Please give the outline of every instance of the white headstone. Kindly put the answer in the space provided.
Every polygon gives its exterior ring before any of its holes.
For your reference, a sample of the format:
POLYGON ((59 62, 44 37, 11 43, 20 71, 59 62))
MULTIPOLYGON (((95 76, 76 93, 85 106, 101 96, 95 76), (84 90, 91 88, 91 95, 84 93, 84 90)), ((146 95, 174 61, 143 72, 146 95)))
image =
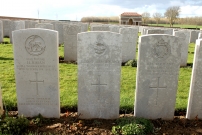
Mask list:
POLYGON ((81 29, 82 28, 78 25, 75 25, 71 24, 73 25, 65 25, 63 26, 64 32, 63 30, 64 34, 64 61, 77 61, 77 34, 80 33, 81 29))
POLYGON ((60 22, 54 24, 54 26, 56 31, 58 31, 59 37, 59 44, 63 44, 64 42, 64 32, 62 31, 64 31, 63 27, 64 23, 58 23, 60 22))
POLYGON ((60 21, 53 21, 49 23, 53 24, 53 30, 56 30, 55 27, 56 24, 60 23, 60 21))
POLYGON ((23 29, 25 29, 25 22, 23 21, 12 21, 10 24, 10 32, 9 36, 10 40, 10 43, 12 43, 12 31, 23 29))
POLYGON ((167 28, 162 30, 166 31, 164 33, 164 34, 173 35, 173 29, 169 28, 167 28))
POLYGON ((35 25, 35 28, 40 28, 53 30, 53 24, 47 23, 39 23, 35 25))
POLYGON ((198 30, 193 30, 191 31, 190 32, 190 38, 189 43, 195 43, 198 38, 198 34, 201 32, 198 30))
POLYGON ((91 31, 110 31, 109 26, 99 25, 95 25, 91 27, 91 31))
POLYGON ((136 59, 136 47, 138 35, 138 29, 126 27, 125 28, 121 28, 120 30, 120 34, 124 35, 121 37, 123 37, 122 42, 122 61, 123 63, 128 61, 131 60, 136 59))
POLYGON ((25 23, 25 29, 30 28, 31 22, 30 20, 26 20, 24 21, 25 23))
POLYGON ((2 22, 3 20, 3 32, 4 36, 3 34, 4 37, 9 37, 10 29, 10 25, 11 21, 7 19, 3 19, 2 22))
POLYGON ((143 26, 139 26, 139 31, 142 35, 143 26))
POLYGON ((202 52, 202 39, 197 39, 199 40, 196 40, 195 52, 194 56, 194 60, 193 64, 191 80, 190 87, 188 102, 188 104, 186 118, 191 119, 195 119, 197 117, 198 119, 202 119, 202 90, 201 92, 202 86, 202 52))
POLYGON ((50 117, 60 118, 60 107, 59 84, 59 70, 58 65, 59 67, 58 52, 58 33, 57 31, 41 29, 26 29, 24 30, 18 30, 13 32, 14 61, 15 69, 15 75, 17 95, 18 114, 23 115, 27 117, 32 117, 41 114, 42 116, 52 118, 50 117))
POLYGON ((146 34, 166 34, 173 35, 173 30, 171 29, 148 29, 146 32, 146 34))
POLYGON ((31 21, 29 27, 30 28, 35 28, 35 25, 39 22, 33 21, 31 21))
POLYGON ((119 33, 119 31, 120 27, 118 26, 112 25, 114 26, 109 26, 110 32, 114 32, 119 33))
POLYGON ((120 93, 120 86, 121 64, 121 49, 122 35, 117 33, 105 32, 89 32, 87 33, 79 33, 78 36, 78 113, 82 115, 79 117, 88 119, 93 118, 114 119, 119 117, 120 93))
POLYGON ((187 66, 188 51, 189 44, 190 32, 191 31, 187 31, 183 30, 185 31, 174 31, 173 35, 177 37, 183 38, 182 39, 181 41, 180 39, 181 49, 181 61, 180 66, 182 67, 187 66))
POLYGON ((81 32, 87 32, 88 30, 88 24, 86 23, 82 23, 80 24, 81 26, 81 32))
POLYGON ((157 35, 153 34, 155 35, 150 35, 140 36, 138 50, 137 76, 136 87, 135 104, 134 113, 135 117, 141 117, 149 119, 155 119, 159 118, 166 119, 173 119, 174 115, 175 107, 176 96, 178 83, 178 77, 180 65, 180 53, 181 49, 177 37, 169 35, 157 35))

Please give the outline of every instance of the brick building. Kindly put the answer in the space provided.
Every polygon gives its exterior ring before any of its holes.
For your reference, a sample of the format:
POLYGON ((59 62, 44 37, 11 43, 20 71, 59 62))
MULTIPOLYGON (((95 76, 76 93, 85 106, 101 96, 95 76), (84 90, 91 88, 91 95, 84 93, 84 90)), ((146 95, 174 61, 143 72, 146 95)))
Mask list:
POLYGON ((121 14, 119 18, 119 24, 128 25, 141 25, 142 23, 142 16, 139 14, 135 12, 125 12, 121 14))

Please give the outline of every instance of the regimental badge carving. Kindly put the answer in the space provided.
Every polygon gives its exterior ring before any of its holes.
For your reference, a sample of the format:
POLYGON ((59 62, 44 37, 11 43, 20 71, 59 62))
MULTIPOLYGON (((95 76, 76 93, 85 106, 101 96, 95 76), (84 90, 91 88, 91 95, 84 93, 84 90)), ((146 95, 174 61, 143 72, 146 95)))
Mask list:
POLYGON ((42 54, 45 50, 46 47, 45 44, 44 40, 40 37, 36 35, 31 35, 33 36, 28 37, 25 43, 25 48, 27 52, 31 55, 37 56, 42 54))
POLYGON ((107 49, 106 45, 103 40, 104 36, 100 34, 100 35, 97 36, 97 41, 94 46, 95 53, 100 55, 105 53, 106 49, 107 49))
POLYGON ((170 56, 171 52, 171 48, 170 48, 169 44, 162 39, 158 41, 157 44, 154 45, 154 56, 161 59, 166 59, 170 56))

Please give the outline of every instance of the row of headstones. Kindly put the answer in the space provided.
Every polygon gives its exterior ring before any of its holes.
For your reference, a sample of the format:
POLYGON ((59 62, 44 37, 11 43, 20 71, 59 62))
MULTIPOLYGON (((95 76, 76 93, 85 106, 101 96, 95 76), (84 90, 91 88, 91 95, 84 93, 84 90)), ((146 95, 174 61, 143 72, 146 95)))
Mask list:
MULTIPOLYGON (((187 66, 188 51, 188 47, 190 42, 195 42, 198 37, 198 39, 200 39, 202 35, 202 31, 194 30, 184 30, 180 29, 164 28, 147 27, 141 26, 135 26, 131 27, 131 25, 122 26, 120 25, 115 25, 91 24, 90 27, 91 27, 91 31, 108 31, 120 33, 119 30, 124 27, 126 29, 130 27, 136 29, 137 29, 143 34, 141 35, 154 34, 164 34, 173 35, 179 37, 180 37, 181 51, 181 59, 180 66, 183 67, 187 66), (193 41, 194 39, 195 41, 193 41)), ((127 55, 132 54, 131 55, 130 59, 122 59, 122 62, 125 62, 132 59, 135 59, 136 56, 134 55, 133 51, 136 50, 136 46, 132 45, 129 43, 131 41, 127 41, 127 37, 125 35, 125 46, 123 42, 122 50, 126 50, 124 51, 123 51, 122 55, 127 56, 127 55)), ((136 32, 135 32, 135 39, 137 39, 136 36, 137 38, 136 32)), ((130 35, 134 35, 134 34, 127 34, 130 35)), ((126 31, 125 33, 127 33, 126 31)))
MULTIPOLYGON (((126 26, 116 25, 111 25, 95 24, 95 23, 90 25, 91 31, 109 31, 119 33, 123 35, 122 58, 122 63, 124 63, 132 59, 136 59, 136 46, 139 28, 140 27, 136 26, 131 27, 131 25, 126 26)), ((173 35, 173 29, 147 29, 146 35, 147 34, 167 34, 176 36, 180 37, 181 41, 180 42, 182 46, 181 53, 182 53, 181 58, 181 62, 180 67, 187 66, 187 65, 189 38, 189 32, 180 31, 176 32, 176 30, 173 35)), ((79 32, 79 27, 75 28, 72 28, 76 31, 77 29, 77 31, 73 36, 72 33, 74 32, 71 32, 65 36, 67 40, 64 45, 65 50, 64 55, 64 60, 67 61, 77 61, 77 47, 76 43, 77 43, 76 39, 77 35, 79 32), (70 41, 72 42, 67 42, 70 41)), ((144 27, 143 31, 145 29, 144 27)))
POLYGON ((189 34, 188 38, 189 37, 188 43, 195 43, 196 40, 201 38, 202 37, 202 33, 201 35, 202 31, 200 30, 192 30, 186 29, 176 28, 172 28, 156 27, 152 27, 140 26, 139 29, 140 27, 140 31, 142 34, 143 35, 152 33, 152 34, 156 34, 157 32, 158 31, 152 32, 152 30, 157 30, 159 31, 158 34, 167 34, 172 35, 175 33, 173 32, 179 31, 188 32, 189 34), (150 32, 148 33, 148 30, 150 30, 150 32))
POLYGON ((0 20, 0 43, 3 42, 3 37, 10 37, 10 41, 12 44, 12 31, 17 30, 31 28, 41 28, 55 30, 59 32, 59 44, 63 44, 64 43, 63 32, 63 25, 67 25, 72 24, 70 25, 74 24, 79 25, 79 26, 81 30, 80 32, 86 32, 88 29, 88 24, 86 23, 82 23, 76 22, 78 23, 72 22, 54 21, 48 23, 44 22, 43 23, 39 23, 35 21, 25 20, 27 21, 13 21, 6 19, 2 19, 4 20, 0 20))
MULTIPOLYGON (((123 35, 123 39, 122 54, 122 61, 123 63, 136 58, 136 47, 138 35, 138 28, 136 27, 128 27, 120 26, 102 25, 94 24, 93 26, 92 23, 90 27, 91 31, 109 31, 119 33, 123 35)), ((65 38, 64 47, 64 60, 67 61, 77 61, 77 34, 80 33, 80 27, 79 27, 75 25, 73 26, 72 24, 67 31, 64 27, 65 35, 64 33, 65 38)))
MULTIPOLYGON (((86 32, 88 29, 88 24, 84 23, 75 23, 73 24, 69 23, 65 23, 57 21, 46 23, 38 23, 34 21, 17 21, 3 20, 3 25, 4 23, 3 30, 3 36, 8 36, 5 34, 9 33, 10 41, 12 44, 12 36, 10 36, 10 33, 15 30, 23 29, 28 28, 38 28, 49 29, 58 31, 59 35, 59 44, 65 43, 64 44, 64 61, 77 61, 77 34, 82 32, 86 32)), ((135 59, 136 55, 136 46, 138 34, 138 27, 128 28, 130 26, 120 26, 102 25, 94 24, 95 26, 94 28, 92 23, 91 25, 91 31, 110 31, 119 33, 123 34, 124 47, 122 49, 123 53, 122 58, 122 62, 127 62, 128 60, 135 59)), ((2 40, 3 42, 3 38, 2 36, 2 40)))
MULTIPOLYGON (((29 117, 37 116, 39 113, 45 117, 60 117, 59 75, 58 48, 58 32, 56 31, 41 29, 24 29, 13 32, 14 61, 16 86, 17 92, 17 103, 19 115, 23 115, 29 117)), ((96 118, 113 119, 119 117, 120 97, 120 84, 122 53, 122 34, 109 32, 87 32, 77 34, 78 49, 78 113, 81 114, 80 118, 96 118)), ((179 38, 171 35, 146 35, 139 38, 139 46, 136 88, 134 114, 136 117, 140 117, 152 119, 160 118, 165 119, 173 119, 174 114, 180 64, 181 46, 179 42, 179 38)), ((202 118, 201 95, 201 73, 200 69, 202 64, 201 56, 202 52, 200 48, 202 44, 202 40, 197 40, 192 77, 187 114, 187 118, 194 119, 197 114, 198 118, 202 118)))
MULTIPOLYGON (((138 31, 140 31, 141 26, 133 26, 133 27, 130 25, 125 26, 119 25, 107 25, 92 23, 94 24, 90 24, 91 31, 109 31, 119 33, 123 35, 122 57, 122 62, 124 63, 132 59, 136 59, 136 46, 138 34, 138 31)), ((73 36, 71 31, 70 34, 65 35, 65 36, 67 40, 64 45, 65 50, 64 55, 64 60, 67 61, 77 61, 77 47, 76 43, 77 43, 76 39, 77 35, 79 32, 79 27, 76 28, 72 28, 76 31, 77 31, 73 36), (70 42, 67 41, 72 41, 70 42)), ((174 32, 174 35, 180 37, 181 37, 181 42, 180 42, 182 45, 183 46, 181 50, 182 55, 181 56, 181 62, 180 66, 187 66, 188 48, 189 42, 188 44, 189 38, 189 32, 180 31, 178 32, 174 32)), ((148 28, 146 34, 166 34, 173 35, 173 29, 154 29, 148 28)), ((143 28, 144 31, 147 28, 143 28)))
MULTIPOLYGON (((93 23, 89 26, 91 27, 91 31, 108 31, 120 33, 124 35, 123 38, 124 44, 122 48, 123 53, 122 54, 122 61, 123 63, 129 61, 127 60, 136 59, 136 45, 138 34, 137 32, 140 31, 142 32, 142 35, 149 34, 165 34, 174 35, 180 37, 181 37, 181 42, 182 46, 181 51, 181 62, 180 66, 187 66, 188 48, 189 42, 191 38, 189 37, 193 37, 191 33, 194 33, 194 31, 177 31, 173 29, 164 28, 158 29, 153 27, 135 26, 131 27, 131 25, 122 26, 120 25, 106 25, 93 23), (138 29, 136 30, 131 30, 131 28, 136 29, 138 29)), ((32 21, 15 21, 12 23, 8 20, 4 20, 6 30, 8 30, 7 26, 13 27, 14 29, 13 30, 19 29, 23 28, 23 24, 25 23, 27 28, 32 27, 33 27, 34 22, 37 28, 53 29, 59 32, 59 44, 65 43, 64 44, 64 60, 67 61, 77 61, 77 45, 76 37, 77 39, 77 34, 81 32, 86 32, 88 29, 88 24, 78 23, 72 25, 72 24, 65 23, 57 21, 56 21, 49 23, 39 23, 32 21), (12 26, 7 24, 13 24, 12 26)), ((199 33, 199 36, 201 36, 201 33, 199 33)), ((12 39, 11 37, 11 41, 12 43, 12 39)))
MULTIPOLYGON (((59 33, 59 42, 62 43, 64 42, 65 47, 64 48, 64 60, 67 61, 77 61, 77 44, 76 46, 77 41, 76 39, 78 33, 87 31, 88 27, 88 25, 80 23, 82 25, 70 25, 59 22, 53 22, 53 24, 49 23, 39 23, 31 21, 15 21, 12 23, 8 20, 4 20, 5 27, 6 29, 7 24, 23 24, 21 25, 16 25, 14 26, 19 26, 21 27, 16 27, 12 30, 22 29, 25 28, 20 26, 23 26, 24 22, 26 22, 26 28, 32 27, 28 24, 32 24, 35 23, 35 28, 54 29, 58 31, 59 33), (86 26, 82 28, 81 26, 86 26), (62 37, 67 37, 65 38, 62 37)), ((135 58, 136 54, 136 45, 138 34, 138 30, 134 30, 127 28, 129 29, 123 29, 122 28, 121 33, 125 33, 124 35, 125 47, 122 49, 125 55, 123 55, 122 62, 126 62, 127 61, 135 58)), ((108 26, 103 26, 98 28, 97 29, 97 30, 102 31, 108 31, 112 28, 108 26)), ((119 32, 119 28, 117 26, 116 31, 117 32, 119 32)), ((12 37, 10 36, 11 41, 12 43, 12 37)), ((113 29, 110 31, 114 31, 114 26, 113 29)), ((93 27, 91 30, 95 31, 96 29, 93 30, 93 27)), ((7 25, 10 26, 12 25, 7 25)))

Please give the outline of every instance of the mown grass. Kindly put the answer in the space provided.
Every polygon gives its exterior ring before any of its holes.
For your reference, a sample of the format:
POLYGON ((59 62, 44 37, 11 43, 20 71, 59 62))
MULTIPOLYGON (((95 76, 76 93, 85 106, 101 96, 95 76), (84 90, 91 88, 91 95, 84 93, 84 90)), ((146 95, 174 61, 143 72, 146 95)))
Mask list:
MULTIPOLYGON (((0 44, 0 51, 1 49, 0 58, 0 82, 2 86, 4 107, 5 105, 8 111, 9 110, 17 109, 16 88, 15 83, 14 68, 13 49, 11 44, 0 44)), ((59 71, 60 93, 60 98, 61 108, 66 109, 77 109, 77 103, 78 99, 77 94, 77 65, 73 64, 61 63, 59 65, 59 71)), ((124 112, 124 111, 128 112, 133 112, 136 83, 136 67, 122 66, 121 73, 121 81, 120 104, 120 111, 124 112)), ((185 110, 187 106, 188 95, 192 68, 181 68, 180 70, 178 86, 176 104, 176 110, 181 109, 185 110)), ((188 62, 192 64, 193 58, 195 45, 193 43, 189 45, 188 62)), ((64 56, 64 47, 62 44, 59 48, 59 56, 64 56)))
MULTIPOLYGON (((194 25, 186 25, 178 24, 174 24, 173 27, 187 28, 202 28, 202 26, 194 25)), ((159 26, 170 27, 170 24, 157 24, 159 25, 155 24, 149 24, 147 25, 154 26, 159 26)))

